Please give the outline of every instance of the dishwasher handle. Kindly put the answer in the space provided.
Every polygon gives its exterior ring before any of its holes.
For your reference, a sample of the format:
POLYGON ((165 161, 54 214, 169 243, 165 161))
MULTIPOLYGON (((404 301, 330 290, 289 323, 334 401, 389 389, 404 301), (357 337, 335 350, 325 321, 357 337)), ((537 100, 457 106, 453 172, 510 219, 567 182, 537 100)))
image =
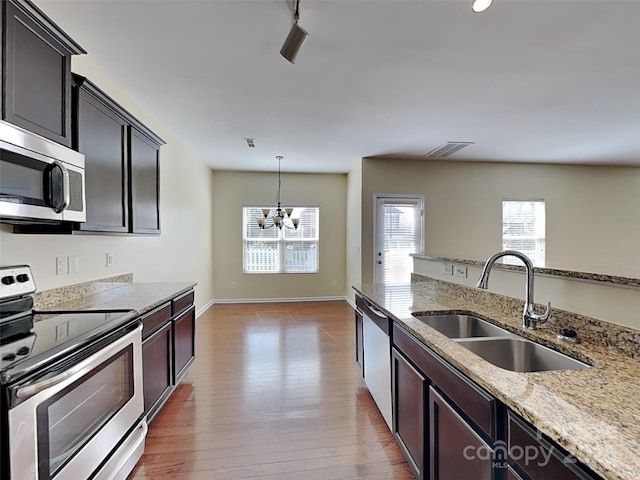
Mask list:
POLYGON ((363 314, 367 317, 388 336, 390 335, 391 325, 391 321, 389 317, 379 310, 371 305, 369 301, 364 300, 362 306, 363 314))

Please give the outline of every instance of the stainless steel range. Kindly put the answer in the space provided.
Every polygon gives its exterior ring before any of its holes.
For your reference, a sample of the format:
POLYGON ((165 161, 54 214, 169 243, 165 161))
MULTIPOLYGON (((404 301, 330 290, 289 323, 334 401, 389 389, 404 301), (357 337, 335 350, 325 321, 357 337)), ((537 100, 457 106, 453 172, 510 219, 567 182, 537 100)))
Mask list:
POLYGON ((34 311, 32 294, 36 289, 29 266, 0 267, 0 376, 1 398, 0 451, 2 480, 125 479, 142 455, 147 428, 143 412, 141 334, 142 328, 136 310, 108 311, 34 311))

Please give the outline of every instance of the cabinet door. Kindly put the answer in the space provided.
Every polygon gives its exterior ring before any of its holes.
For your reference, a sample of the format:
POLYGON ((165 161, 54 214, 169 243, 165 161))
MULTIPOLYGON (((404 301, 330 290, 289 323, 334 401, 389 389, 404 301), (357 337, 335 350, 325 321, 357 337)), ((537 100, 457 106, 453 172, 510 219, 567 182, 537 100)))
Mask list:
POLYGON ((188 367, 195 357, 195 306, 191 308, 174 319, 174 357, 175 379, 174 383, 177 384, 186 373, 188 367))
POLYGON ((5 4, 6 21, 3 77, 5 81, 3 96, 3 118, 8 121, 66 146, 71 146, 70 124, 71 112, 71 54, 65 46, 20 9, 7 0, 5 4))
POLYGON ((143 342, 142 349, 143 373, 144 410, 149 420, 154 416, 172 391, 172 371, 171 367, 172 353, 172 323, 168 321, 165 326, 161 328, 143 342))
POLYGON ((587 468, 578 463, 575 458, 545 438, 531 426, 509 410, 508 417, 508 430, 507 434, 508 444, 509 463, 518 467, 531 480, 594 480, 597 476, 587 471, 587 468))
POLYGON ((425 479, 425 422, 426 400, 428 384, 424 376, 409 363, 400 352, 393 348, 392 353, 392 387, 393 409, 393 432, 403 452, 418 479, 425 479))
POLYGON ((479 480, 492 480, 493 449, 483 441, 465 421, 433 387, 429 387, 430 431, 430 459, 430 480, 470 479, 479 480))
POLYGON ((128 173, 126 149, 126 140, 127 122, 110 107, 82 87, 77 93, 77 129, 74 136, 74 146, 85 155, 86 209, 86 223, 80 225, 80 230, 110 232, 127 232, 129 227, 128 210, 128 173))
POLYGON ((160 233, 160 180, 159 147, 145 135, 133 127, 129 127, 129 155, 131 179, 131 197, 132 233, 160 233))

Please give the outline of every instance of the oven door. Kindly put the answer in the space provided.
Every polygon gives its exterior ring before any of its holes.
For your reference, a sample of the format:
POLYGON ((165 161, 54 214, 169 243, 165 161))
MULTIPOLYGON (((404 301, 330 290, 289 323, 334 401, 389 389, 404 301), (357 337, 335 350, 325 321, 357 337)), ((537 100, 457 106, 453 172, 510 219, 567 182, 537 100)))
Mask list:
POLYGON ((11 394, 16 400, 16 405, 9 409, 10 467, 12 480, 22 479, 39 480, 85 479, 90 477, 119 445, 139 422, 143 412, 141 337, 142 326, 138 327, 89 356, 42 378, 11 387, 11 394))

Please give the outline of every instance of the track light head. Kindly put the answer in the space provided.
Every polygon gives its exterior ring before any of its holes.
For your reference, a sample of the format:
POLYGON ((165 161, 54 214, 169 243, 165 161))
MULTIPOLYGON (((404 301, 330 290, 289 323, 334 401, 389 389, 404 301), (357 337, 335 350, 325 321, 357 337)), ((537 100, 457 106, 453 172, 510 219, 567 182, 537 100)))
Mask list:
POLYGON ((279 53, 287 60, 293 64, 295 64, 295 59, 302 44, 308 35, 308 33, 303 28, 299 26, 298 22, 294 21, 290 31, 279 53))

